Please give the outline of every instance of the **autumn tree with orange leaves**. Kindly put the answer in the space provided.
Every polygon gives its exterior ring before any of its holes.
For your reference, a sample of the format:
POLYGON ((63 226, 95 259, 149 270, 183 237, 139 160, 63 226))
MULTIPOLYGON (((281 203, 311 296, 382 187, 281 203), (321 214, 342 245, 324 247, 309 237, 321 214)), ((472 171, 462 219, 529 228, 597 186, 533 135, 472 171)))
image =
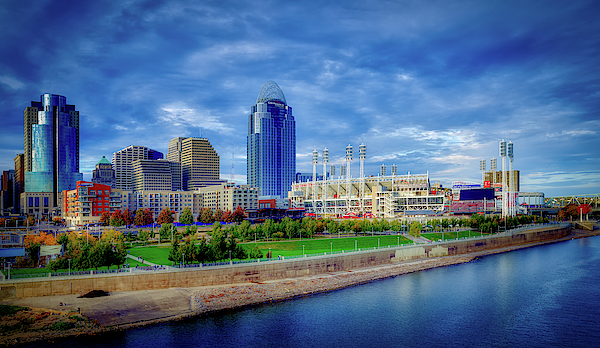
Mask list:
POLYGON ((36 268, 39 262, 39 257, 40 249, 42 245, 56 245, 58 244, 53 234, 47 234, 44 232, 40 232, 39 236, 33 234, 25 236, 24 241, 24 246, 30 259, 36 268))

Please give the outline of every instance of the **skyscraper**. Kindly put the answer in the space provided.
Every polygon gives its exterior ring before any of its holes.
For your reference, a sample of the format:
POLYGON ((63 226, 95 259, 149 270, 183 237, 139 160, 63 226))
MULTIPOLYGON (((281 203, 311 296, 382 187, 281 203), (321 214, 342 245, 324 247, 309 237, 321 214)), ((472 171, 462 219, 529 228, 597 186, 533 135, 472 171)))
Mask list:
POLYGON ((169 151, 167 155, 167 160, 181 163, 182 183, 183 190, 193 190, 201 187, 224 184, 224 180, 220 180, 220 160, 218 155, 209 141, 205 138, 190 137, 186 138, 179 137, 171 140, 169 144, 169 151))
POLYGON ((111 187, 111 188, 115 188, 116 184, 115 183, 115 172, 110 162, 103 156, 100 161, 96 164, 95 168, 92 174, 92 178, 91 182, 94 183, 107 185, 111 187))
POLYGON ((267 196, 286 197, 288 192, 295 177, 296 163, 296 150, 295 123, 291 107, 287 105, 285 97, 278 85, 272 81, 268 81, 262 88, 248 118, 247 155, 247 166, 248 184, 259 189, 259 196, 267 196))
POLYGON ((162 153, 143 146, 137 146, 131 145, 114 153, 113 152, 112 165, 115 172, 115 184, 116 188, 124 190, 133 190, 132 175, 133 171, 132 166, 133 162, 137 160, 155 160, 163 158, 163 154, 162 153))
POLYGON ((77 181, 82 180, 82 175, 79 171, 79 112, 75 110, 75 105, 66 105, 66 97, 50 94, 43 94, 40 102, 31 102, 31 107, 25 108, 24 121, 24 146, 25 192, 48 192, 53 193, 53 206, 57 206, 58 193, 64 190, 75 189, 77 181))

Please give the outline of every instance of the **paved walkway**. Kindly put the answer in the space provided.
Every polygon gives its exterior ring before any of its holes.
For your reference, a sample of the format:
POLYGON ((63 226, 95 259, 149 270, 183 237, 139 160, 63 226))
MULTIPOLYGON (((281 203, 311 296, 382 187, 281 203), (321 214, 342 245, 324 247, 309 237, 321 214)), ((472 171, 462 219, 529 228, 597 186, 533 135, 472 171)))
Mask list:
POLYGON ((142 258, 141 258, 127 254, 127 258, 134 260, 138 262, 140 262, 149 266, 160 266, 162 265, 155 264, 148 261, 142 258))

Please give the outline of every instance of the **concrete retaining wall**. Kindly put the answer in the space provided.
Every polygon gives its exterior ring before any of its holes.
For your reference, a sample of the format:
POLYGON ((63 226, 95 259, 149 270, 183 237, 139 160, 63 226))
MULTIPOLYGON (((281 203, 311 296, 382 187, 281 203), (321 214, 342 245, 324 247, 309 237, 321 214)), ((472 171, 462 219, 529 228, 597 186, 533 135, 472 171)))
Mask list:
POLYGON ((440 244, 422 245, 397 250, 390 249, 365 253, 355 253, 318 258, 299 259, 292 261, 265 263, 254 263, 246 265, 214 269, 192 269, 176 272, 161 272, 115 276, 72 277, 68 279, 39 280, 7 282, 0 285, 0 298, 19 298, 73 294, 83 294, 95 289, 100 289, 109 292, 160 289, 175 287, 193 287, 239 283, 255 282, 322 274, 371 266, 383 265, 406 260, 449 255, 454 255, 556 239, 567 236, 570 232, 570 228, 557 228, 553 230, 535 230, 502 237, 448 242, 440 244))

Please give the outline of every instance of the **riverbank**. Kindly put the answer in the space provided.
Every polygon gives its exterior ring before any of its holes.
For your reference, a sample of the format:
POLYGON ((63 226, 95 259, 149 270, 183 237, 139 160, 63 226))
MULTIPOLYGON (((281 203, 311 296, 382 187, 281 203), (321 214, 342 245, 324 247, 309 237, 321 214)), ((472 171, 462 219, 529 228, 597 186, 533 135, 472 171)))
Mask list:
POLYGON ((202 316, 226 310, 233 310, 270 302, 274 302, 326 292, 414 272, 468 262, 482 256, 600 234, 599 231, 574 230, 569 236, 556 240, 461 255, 400 262, 395 264, 289 279, 284 279, 260 283, 249 283, 190 288, 178 288, 110 293, 112 296, 90 299, 78 298, 74 295, 52 296, 1 301, 0 304, 40 308, 57 309, 75 312, 79 311, 92 321, 90 325, 80 330, 65 331, 33 330, 0 335, 0 345, 13 345, 40 340, 56 340, 62 337, 85 334, 94 334, 118 330, 125 330, 135 327, 202 316))

